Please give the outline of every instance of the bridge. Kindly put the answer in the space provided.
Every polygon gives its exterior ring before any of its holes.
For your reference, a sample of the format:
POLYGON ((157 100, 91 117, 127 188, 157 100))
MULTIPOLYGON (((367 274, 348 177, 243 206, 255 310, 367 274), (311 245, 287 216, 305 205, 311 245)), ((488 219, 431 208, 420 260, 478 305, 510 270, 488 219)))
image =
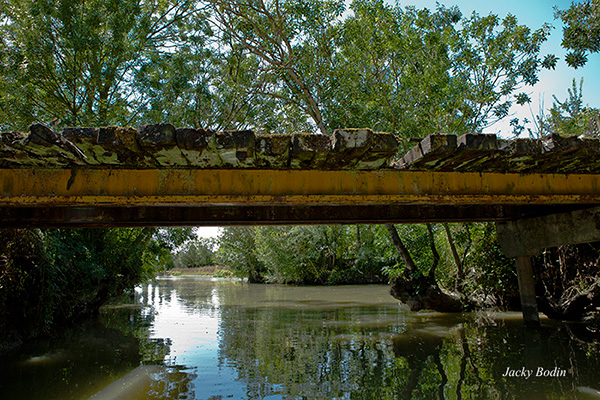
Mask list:
POLYGON ((497 223, 498 238, 506 255, 516 258, 525 321, 534 324, 538 321, 530 258, 547 247, 600 240, 600 139, 551 136, 541 139, 502 139, 492 135, 431 135, 418 142, 402 141, 389 134, 363 129, 337 130, 330 136, 304 134, 282 135, 261 135, 250 131, 216 132, 200 129, 176 128, 168 124, 147 125, 138 129, 127 127, 65 128, 60 134, 41 124, 33 124, 28 133, 10 132, 0 134, 0 227, 73 227, 270 224, 328 224, 462 222, 492 221, 497 223))

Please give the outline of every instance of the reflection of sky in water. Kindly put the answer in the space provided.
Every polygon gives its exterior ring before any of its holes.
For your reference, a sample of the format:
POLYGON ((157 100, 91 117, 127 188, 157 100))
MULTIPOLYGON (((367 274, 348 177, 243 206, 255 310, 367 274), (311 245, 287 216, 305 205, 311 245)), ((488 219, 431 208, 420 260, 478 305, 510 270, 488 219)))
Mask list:
MULTIPOLYGON (((149 306, 144 312, 154 314, 154 320, 149 329, 150 339, 168 339, 170 351, 165 360, 166 365, 184 367, 186 371, 194 376, 193 385, 196 398, 207 399, 213 396, 238 399, 249 398, 280 399, 287 395, 284 385, 272 381, 258 398, 247 379, 240 379, 240 360, 229 358, 232 354, 223 351, 222 313, 226 310, 244 310, 239 321, 234 317, 235 329, 252 330, 254 312, 275 308, 291 312, 296 323, 306 326, 319 326, 328 331, 332 330, 329 336, 333 342, 345 342, 351 349, 366 340, 389 339, 395 334, 405 329, 405 312, 398 313, 398 302, 387 293, 387 288, 380 286, 375 291, 353 286, 323 288, 270 285, 249 285, 236 282, 210 282, 204 279, 184 278, 160 280, 137 290, 140 302, 149 306), (390 315, 368 315, 356 314, 354 320, 338 321, 321 319, 326 313, 334 313, 339 309, 349 310, 360 305, 390 307, 390 315), (364 337, 364 329, 374 329, 388 327, 371 338, 364 337), (345 333, 333 333, 340 330, 345 333)), ((287 329, 291 321, 283 321, 278 334, 279 345, 296 345, 294 336, 287 329)), ((251 352, 255 343, 247 342, 240 345, 251 352)), ((261 361, 257 360, 255 365, 258 369, 261 361)), ((252 370, 251 375, 261 374, 252 370)), ((268 342, 274 338, 264 337, 268 342)))
POLYGON ((176 366, 184 366, 188 372, 196 376, 192 383, 195 390, 196 399, 204 399, 213 396, 223 396, 223 398, 243 398, 245 394, 245 384, 236 381, 237 371, 232 367, 219 364, 219 331, 220 309, 219 295, 217 289, 213 287, 208 303, 202 307, 186 305, 176 291, 172 290, 168 297, 159 292, 160 287, 148 285, 148 292, 155 294, 146 300, 147 304, 153 308, 155 313, 155 319, 150 329, 150 339, 170 338, 170 353, 165 361, 165 365, 176 366))

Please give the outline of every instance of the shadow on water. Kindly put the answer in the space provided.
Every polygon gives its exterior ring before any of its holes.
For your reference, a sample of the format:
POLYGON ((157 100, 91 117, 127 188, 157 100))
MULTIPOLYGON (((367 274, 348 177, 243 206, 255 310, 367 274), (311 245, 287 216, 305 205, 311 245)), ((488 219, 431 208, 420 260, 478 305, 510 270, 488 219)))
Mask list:
POLYGON ((88 321, 76 328, 66 329, 51 338, 29 342, 13 353, 4 354, 0 359, 0 399, 87 399, 91 397, 96 400, 115 399, 159 399, 178 398, 180 393, 189 392, 189 383, 194 376, 187 373, 180 367, 166 367, 162 361, 169 352, 169 339, 149 339, 148 328, 152 325, 154 317, 153 313, 144 313, 140 305, 119 305, 105 313, 97 320, 88 321))
POLYGON ((575 325, 559 324, 544 320, 540 330, 525 329, 518 314, 460 315, 409 312, 391 299, 385 286, 311 287, 288 287, 230 282, 214 282, 196 279, 162 280, 139 289, 136 304, 120 304, 105 310, 98 321, 66 333, 63 337, 32 344, 0 362, 0 397, 14 399, 195 399, 574 399, 599 398, 600 374, 600 344, 575 325), (532 370, 531 377, 513 376, 516 371, 532 370), (548 374, 565 374, 560 376, 535 376, 540 368, 548 374))

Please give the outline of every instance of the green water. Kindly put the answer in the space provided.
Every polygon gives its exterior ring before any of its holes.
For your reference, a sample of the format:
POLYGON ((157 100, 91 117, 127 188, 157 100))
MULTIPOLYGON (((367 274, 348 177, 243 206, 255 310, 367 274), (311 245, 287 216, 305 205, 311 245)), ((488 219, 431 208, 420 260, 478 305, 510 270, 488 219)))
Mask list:
POLYGON ((476 314, 464 316, 409 312, 390 297, 385 286, 293 287, 273 285, 255 285, 234 281, 214 281, 181 277, 174 279, 162 279, 138 289, 132 303, 107 307, 96 321, 91 321, 54 338, 27 344, 17 352, 0 358, 0 399, 407 399, 576 399, 600 398, 600 343, 592 341, 581 327, 543 320, 541 330, 524 329, 519 314, 476 314), (508 369, 512 375, 531 370, 532 376, 505 376, 508 369), (561 376, 534 376, 540 368, 548 374, 561 376))

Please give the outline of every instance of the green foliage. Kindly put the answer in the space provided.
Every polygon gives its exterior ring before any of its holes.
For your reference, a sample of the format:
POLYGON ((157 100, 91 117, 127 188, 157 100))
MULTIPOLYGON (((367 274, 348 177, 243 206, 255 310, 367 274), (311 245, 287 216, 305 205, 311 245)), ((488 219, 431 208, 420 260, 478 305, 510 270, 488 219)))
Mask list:
MULTIPOLYGON (((263 281, 302 284, 327 284, 381 282, 402 273, 404 267, 386 229, 379 225, 341 226, 307 226, 236 228, 226 228, 223 235, 217 240, 221 262, 229 267, 239 276, 253 276, 253 281, 263 281)), ((517 292, 517 286, 513 260, 504 256, 496 240, 494 224, 454 224, 450 227, 464 276, 458 282, 458 268, 451 252, 445 231, 440 224, 432 224, 433 244, 440 258, 437 263, 436 278, 443 287, 453 289, 458 287, 480 299, 499 306, 509 306, 517 292)), ((423 224, 397 225, 398 233, 408 250, 413 256, 418 273, 427 276, 434 262, 434 255, 427 227, 423 224)))
POLYGON ((526 118, 522 121, 517 118, 513 119, 510 123, 513 128, 513 132, 517 137, 524 132, 528 132, 530 137, 538 139, 545 135, 556 134, 564 136, 593 137, 600 137, 600 110, 584 104, 583 97, 583 77, 577 86, 575 79, 573 79, 571 88, 567 89, 568 94, 566 99, 561 101, 553 94, 554 103, 547 114, 541 107, 537 115, 532 115, 535 126, 535 131, 526 126, 530 121, 526 118))
POLYGON ((238 0, 234 1, 210 0, 222 39, 230 46, 254 57, 258 63, 253 72, 257 93, 275 100, 271 114, 266 121, 258 121, 266 131, 282 131, 274 122, 283 123, 284 127, 302 131, 315 129, 324 134, 328 133, 327 122, 322 114, 322 97, 327 95, 331 90, 330 72, 332 68, 332 56, 335 51, 333 39, 336 35, 338 20, 345 8, 343 2, 327 0, 299 2, 295 1, 262 1, 238 0), (310 118, 314 124, 314 128, 306 123, 306 117, 310 118))
POLYGON ((354 264, 356 269, 360 270, 362 274, 380 279, 384 282, 390 276, 386 272, 399 263, 399 257, 391 242, 390 236, 384 226, 380 225, 358 225, 350 232, 351 236, 355 234, 356 244, 350 248, 356 250, 350 255, 355 258, 354 264))
POLYGON ((449 122, 455 115, 454 110, 461 105, 454 95, 454 85, 449 75, 450 61, 448 51, 448 39, 460 14, 454 9, 435 12, 410 8, 405 11, 396 6, 392 6, 378 0, 366 0, 352 2, 353 16, 344 21, 343 27, 338 39, 339 51, 335 58, 336 67, 334 71, 335 90, 325 103, 332 128, 369 126, 374 129, 392 132, 405 137, 418 137, 440 130, 452 132, 449 122))
POLYGON ((562 103, 555 95, 553 105, 546 120, 544 122, 544 131, 551 133, 556 133, 567 136, 579 136, 596 137, 600 136, 600 110, 588 106, 584 106, 582 89, 583 83, 583 78, 580 82, 578 89, 575 79, 573 79, 572 86, 568 91, 568 96, 562 103))
POLYGON ((534 85, 537 81, 537 74, 542 65, 551 67, 551 59, 546 58, 543 64, 539 57, 540 46, 548 37, 550 28, 548 24, 535 31, 517 23, 516 17, 510 15, 501 20, 495 15, 481 17, 476 14, 464 19, 458 9, 439 6, 435 12, 409 7, 405 9, 387 4, 380 0, 360 0, 352 3, 353 15, 344 21, 336 37, 338 51, 332 54, 327 61, 332 68, 327 79, 332 81, 328 91, 323 91, 320 104, 328 127, 333 128, 369 126, 374 129, 396 133, 403 137, 421 137, 434 132, 454 133, 458 134, 477 132, 492 123, 507 116, 515 90, 523 84, 534 85))
MULTIPOLYGON (((463 116, 464 125, 471 131, 477 131, 493 122, 507 117, 513 101, 512 95, 522 84, 533 85, 538 82, 538 73, 542 65, 552 66, 548 58, 541 62, 539 55, 541 44, 549 37, 551 26, 546 24, 534 31, 523 25, 518 25, 516 17, 510 14, 501 20, 495 14, 482 17, 474 12, 471 17, 463 21, 463 27, 450 42, 453 55, 453 75, 461 81, 462 92, 459 96, 470 105, 470 113, 463 116)), ((520 103, 524 100, 522 96, 516 100, 520 103)))
POLYGON ((192 268, 206 266, 215 265, 216 261, 216 255, 214 250, 215 244, 213 239, 209 238, 196 238, 185 243, 177 250, 173 256, 173 268, 192 268))
POLYGON ((518 285, 516 279, 516 274, 513 260, 504 255, 497 241, 494 223, 479 223, 477 224, 465 224, 464 228, 456 238, 459 243, 468 243, 469 247, 464 259, 465 278, 463 282, 464 292, 472 294, 474 298, 479 298, 490 304, 506 307, 518 296, 518 285))
POLYGON ((218 278, 232 278, 234 275, 233 271, 232 271, 228 269, 218 269, 214 272, 213 277, 218 278))
POLYGON ((439 131, 458 134, 476 132, 507 115, 519 85, 536 83, 540 66, 553 67, 555 60, 548 56, 542 61, 539 56, 540 46, 549 33, 547 24, 535 31, 518 24, 514 15, 501 19, 494 15, 463 17, 458 9, 439 6, 435 11, 390 5, 381 0, 357 0, 351 4, 351 14, 343 18, 344 2, 326 0, 288 1, 211 0, 205 3, 192 0, 62 1, 5 0, 0 12, 0 113, 3 129, 21 129, 38 120, 61 126, 164 122, 213 129, 251 128, 263 132, 316 131, 325 134, 337 128, 365 127, 392 132, 404 137, 420 137, 439 131))
MULTIPOLYGON (((504 256, 496 239, 495 227, 493 223, 468 223, 464 224, 451 224, 449 228, 459 261, 460 269, 452 253, 448 238, 441 224, 432 224, 432 231, 434 236, 433 244, 440 258, 437 263, 435 273, 436 280, 440 286, 451 290, 455 289, 487 304, 508 308, 513 307, 513 301, 518 293, 514 264, 513 260, 504 256)), ((417 269, 416 274, 428 276, 435 260, 433 251, 426 225, 397 225, 398 233, 406 247, 413 257, 417 269)), ((400 262, 385 269, 387 275, 393 277, 402 275, 405 267, 400 262)))
MULTIPOLYGON (((585 356, 589 344, 574 337, 570 330, 548 329, 545 334, 533 335, 517 321, 495 319, 489 323, 462 318, 459 323, 447 317, 415 322, 403 320, 394 322, 399 311, 382 307, 349 307, 331 308, 309 303, 296 310, 289 307, 228 307, 222 312, 220 352, 235 365, 238 378, 246 384, 250 398, 267 398, 274 395, 291 398, 322 399, 342 398, 359 399, 521 399, 540 397, 540 383, 528 384, 503 375, 507 366, 498 366, 499 359, 508 364, 526 365, 532 361, 540 365, 568 365, 576 359, 579 373, 572 376, 582 382, 584 371, 595 371, 600 365, 597 355, 598 343, 592 345, 591 356, 585 356), (540 350, 533 353, 523 351, 536 346, 540 350)), ((555 399, 566 398, 564 379, 544 380, 543 396, 555 399)), ((244 304, 243 300, 236 299, 238 304, 244 304)), ((591 372, 588 379, 595 380, 591 372)))
POLYGON ((239 275, 248 276, 254 281, 265 279, 272 282, 326 284, 373 282, 380 282, 384 280, 382 269, 396 262, 394 249, 390 247, 386 231, 380 226, 307 226, 273 227, 266 226, 251 228, 226 228, 218 240, 221 262, 231 268, 239 275))
POLYGON ((264 265, 258 258, 256 251, 256 238, 255 227, 226 227, 221 230, 218 240, 219 249, 218 256, 220 263, 231 268, 236 276, 248 277, 250 282, 263 282, 266 269, 264 265))
POLYGON ((418 271, 423 275, 428 275, 429 269, 432 265, 433 257, 429 244, 428 238, 428 234, 426 226, 422 224, 416 224, 412 225, 404 225, 398 226, 398 232, 410 253, 415 255, 413 258, 418 271))
POLYGON ((569 8, 564 10, 555 9, 555 17, 560 18, 565 25, 563 29, 563 37, 562 46, 569 51, 565 58, 568 65, 574 68, 578 68, 584 66, 588 60, 588 53, 596 53, 600 52, 600 3, 596 0, 585 0, 577 3, 573 2, 569 8))
POLYGON ((198 31, 195 17, 200 16, 197 2, 185 0, 106 1, 62 0, 58 1, 6 0, 0 12, 0 73, 4 79, 0 89, 0 118, 6 128, 22 128, 34 121, 52 121, 59 125, 84 125, 128 124, 145 103, 145 93, 135 89, 134 77, 147 64, 154 63, 174 47, 195 36, 198 31))
POLYGON ((136 90, 145 93, 147 100, 136 119, 144 123, 148 121, 167 121, 177 126, 189 126, 223 130, 245 129, 256 125, 255 121, 272 121, 272 126, 282 122, 280 117, 275 119, 271 111, 277 107, 273 100, 261 94, 260 83, 255 80, 255 72, 259 65, 259 60, 254 56, 244 53, 238 48, 227 43, 227 39, 211 38, 220 41, 224 52, 220 53, 208 48, 203 40, 190 40, 177 51, 154 56, 154 62, 143 65, 136 74, 136 90))
POLYGON ((326 280, 327 272, 336 262, 339 251, 337 246, 344 246, 336 241, 327 241, 324 236, 321 227, 296 226, 294 227, 261 227, 257 229, 256 245, 257 257, 265 266, 269 273, 271 280, 279 282, 296 283, 322 283, 326 280))
MULTIPOLYGON (((532 263, 534 270, 534 276, 544 284, 539 286, 545 299, 552 304, 556 304, 555 308, 565 313, 564 318, 576 318, 578 313, 584 313, 580 304, 581 300, 573 300, 583 294, 593 293, 594 287, 598 281, 598 273, 600 265, 600 243, 595 242, 573 245, 563 246, 547 249, 540 255, 532 258, 532 263)), ((593 294, 588 296, 593 299, 593 294)), ((588 310, 593 307, 587 306, 588 310)))
POLYGON ((150 257, 146 262, 154 267, 156 270, 169 269, 174 267, 174 262, 173 255, 176 249, 188 241, 189 241, 193 233, 193 228, 187 227, 171 227, 169 228, 158 228, 152 230, 153 234, 152 239, 148 244, 148 250, 145 254, 146 257, 150 257))
POLYGON ((163 259, 166 252, 184 238, 183 230, 163 230, 152 228, 115 228, 109 229, 0 230, 0 331, 16 330, 32 335, 48 329, 54 324, 68 322, 97 311, 102 304, 112 297, 120 295, 137 284, 152 277, 158 263, 163 259))

